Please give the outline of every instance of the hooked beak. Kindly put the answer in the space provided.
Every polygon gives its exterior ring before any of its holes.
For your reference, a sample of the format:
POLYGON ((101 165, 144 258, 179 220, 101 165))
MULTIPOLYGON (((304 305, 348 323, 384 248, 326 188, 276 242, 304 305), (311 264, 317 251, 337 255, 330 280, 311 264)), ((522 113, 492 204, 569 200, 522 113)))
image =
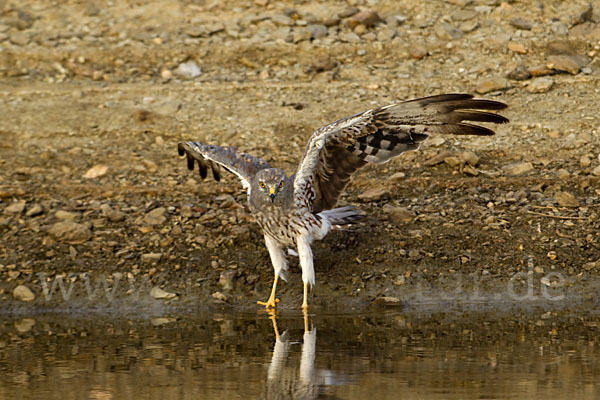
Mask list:
POLYGON ((275 189, 274 187, 270 187, 269 190, 269 196, 272 202, 273 202, 275 197, 276 197, 275 189))

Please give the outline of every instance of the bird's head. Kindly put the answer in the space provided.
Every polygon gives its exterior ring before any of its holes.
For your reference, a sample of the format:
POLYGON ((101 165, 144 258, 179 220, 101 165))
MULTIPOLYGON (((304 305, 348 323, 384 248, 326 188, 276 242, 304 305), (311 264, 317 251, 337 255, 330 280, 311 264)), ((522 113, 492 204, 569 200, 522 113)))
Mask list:
POLYGON ((280 203, 284 200, 286 195, 292 192, 292 183, 281 169, 274 168, 262 169, 256 174, 252 190, 253 197, 260 202, 273 203, 280 203))

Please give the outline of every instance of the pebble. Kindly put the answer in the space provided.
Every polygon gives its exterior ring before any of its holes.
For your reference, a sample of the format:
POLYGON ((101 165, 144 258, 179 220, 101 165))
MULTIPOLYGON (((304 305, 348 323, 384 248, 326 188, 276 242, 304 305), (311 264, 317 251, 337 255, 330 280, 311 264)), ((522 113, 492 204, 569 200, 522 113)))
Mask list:
POLYGON ((519 54, 526 54, 527 52, 527 48, 522 44, 521 43, 509 42, 508 45, 508 49, 513 52, 519 54))
POLYGON ((387 28, 383 29, 377 33, 377 40, 381 42, 383 42, 391 40, 397 35, 397 33, 395 29, 387 28))
POLYGON ((272 17, 273 24, 274 23, 280 26, 291 26, 295 25, 295 21, 291 18, 285 15, 281 14, 277 14, 272 17))
POLYGON ((234 289, 234 279, 237 273, 237 271, 233 270, 226 270, 222 272, 221 272, 218 283, 221 288, 226 291, 230 291, 234 289))
POLYGON ((404 207, 394 206, 386 203, 382 210, 388 217, 392 221, 398 224, 403 224, 411 222, 415 218, 415 214, 411 211, 404 207))
POLYGON ((17 31, 10 33, 9 37, 9 41, 14 44, 20 46, 25 46, 30 42, 31 38, 29 34, 25 32, 17 31))
POLYGON ((512 25, 512 26, 522 30, 531 30, 533 26, 531 22, 522 18, 517 17, 512 19, 511 18, 510 25, 512 25))
POLYGON ((529 70, 522 64, 520 64, 507 74, 507 78, 520 81, 525 80, 527 80, 531 78, 531 74, 529 70))
POLYGON ((458 40, 464 36, 463 32, 455 28, 446 22, 441 22, 436 24, 434 28, 435 33, 440 39, 447 40, 458 40))
POLYGON ((475 89, 476 92, 480 94, 484 94, 500 90, 505 90, 511 87, 510 83, 504 78, 492 78, 483 81, 479 83, 475 89))
POLYGON ((20 214, 25 210, 26 202, 25 200, 19 200, 21 201, 14 202, 9 205, 4 209, 4 213, 7 214, 20 214))
POLYGON ((306 29, 310 32, 310 37, 313 39, 320 39, 326 37, 328 33, 328 30, 326 26, 321 24, 311 24, 313 25, 308 25, 306 29))
POLYGON ((392 306, 401 306, 402 304, 399 298, 388 296, 381 296, 373 300, 373 304, 379 305, 392 306))
POLYGON ((462 9, 458 10, 451 14, 451 16, 452 20, 457 21, 466 21, 474 18, 478 16, 480 14, 474 10, 462 9))
POLYGON ((420 45, 416 44, 413 44, 408 47, 408 52, 411 57, 418 60, 423 58, 428 55, 428 52, 426 48, 420 45))
POLYGON ((547 58, 547 67, 553 69, 560 71, 567 72, 574 75, 579 73, 580 69, 589 63, 589 59, 585 56, 573 55, 552 55, 547 58))
POLYGON ((364 10, 353 15, 347 20, 347 24, 350 29, 354 29, 357 25, 363 25, 368 28, 374 26, 382 21, 376 11, 370 10, 364 10))
POLYGON ((508 173, 508 174, 514 176, 524 174, 529 172, 533 170, 534 168, 531 162, 526 162, 522 163, 517 163, 508 165, 502 168, 508 173))
POLYGON ((569 178, 570 178, 571 175, 566 169, 562 168, 561 168, 556 171, 556 174, 559 179, 565 180, 569 178))
POLYGON ((358 195, 358 199, 364 202, 373 202, 382 200, 390 197, 391 194, 388 188, 382 187, 375 187, 366 190, 366 191, 358 195))
POLYGON ((59 210, 55 212, 55 217, 58 219, 68 221, 73 221, 79 218, 80 214, 78 213, 61 210, 59 210))
POLYGON ((227 300, 227 296, 222 293, 223 292, 216 292, 212 293, 213 300, 214 299, 218 301, 226 302, 227 300))
POLYGON ((179 64, 178 67, 173 71, 176 75, 182 78, 188 79, 192 79, 200 76, 202 72, 199 66, 193 61, 189 61, 179 64))
POLYGON ((360 11, 361 10, 356 7, 349 7, 345 9, 337 14, 338 17, 342 19, 348 18, 360 12, 360 11))
POLYGON ((173 298, 177 296, 177 294, 168 292, 164 290, 157 286, 155 286, 149 291, 150 296, 156 299, 169 299, 173 298))
POLYGON ((591 164, 591 158, 586 155, 585 155, 581 157, 579 161, 580 165, 582 168, 586 168, 590 166, 591 164))
POLYGON ((531 93, 544 93, 549 91, 552 87, 554 83, 553 79, 549 77, 540 77, 532 80, 527 87, 527 90, 531 93))
POLYGON ((357 43, 361 40, 359 36, 354 32, 344 32, 339 34, 339 38, 342 42, 353 43, 357 43))
POLYGON ((35 324, 36 322, 34 319, 30 318, 24 318, 14 322, 14 325, 16 329, 19 333, 25 333, 31 330, 35 324))
POLYGON ((155 317, 157 318, 152 318, 151 321, 152 326, 159 326, 166 325, 170 323, 172 323, 176 321, 176 318, 168 317, 155 317))
POLYGON ((108 166, 100 164, 97 164, 90 168, 83 176, 83 178, 88 179, 92 179, 100 177, 104 175, 108 172, 108 166))
POLYGON ((28 287, 24 285, 18 285, 13 291, 13 296, 16 300, 28 302, 32 301, 36 298, 35 297, 34 293, 28 287))
POLYGON ((55 237, 59 240, 67 243, 76 244, 83 243, 91 239, 92 235, 91 230, 86 225, 69 221, 64 221, 62 222, 58 222, 52 225, 48 229, 48 233, 55 237))
POLYGON ((142 254, 140 258, 142 263, 154 263, 158 262, 161 258, 162 257, 162 253, 144 253, 146 254, 142 254))
POLYGON ((464 151, 461 155, 461 159, 465 162, 474 167, 478 164, 479 160, 479 158, 474 152, 470 151, 464 151))
POLYGON ((557 72, 553 69, 549 68, 544 64, 545 65, 537 65, 530 68, 529 69, 530 74, 533 76, 542 76, 555 74, 557 72))
POLYGON ((31 217, 37 216, 42 214, 44 210, 43 211, 43 207, 39 204, 36 203, 29 207, 26 213, 26 216, 31 217))
POLYGON ((455 154, 447 150, 443 150, 438 154, 427 160, 424 163, 425 166, 432 166, 443 163, 444 162, 446 158, 451 157, 455 154))
POLYGON ((600 176, 600 166, 595 167, 592 171, 591 170, 592 175, 596 176, 600 176))
POLYGON ((144 218, 144 223, 154 226, 155 225, 159 225, 163 224, 166 220, 166 215, 165 217, 166 209, 163 207, 157 207, 146 214, 144 218))
POLYGON ((560 206, 565 207, 578 207, 580 204, 578 200, 571 194, 567 192, 559 191, 555 193, 555 200, 560 206))

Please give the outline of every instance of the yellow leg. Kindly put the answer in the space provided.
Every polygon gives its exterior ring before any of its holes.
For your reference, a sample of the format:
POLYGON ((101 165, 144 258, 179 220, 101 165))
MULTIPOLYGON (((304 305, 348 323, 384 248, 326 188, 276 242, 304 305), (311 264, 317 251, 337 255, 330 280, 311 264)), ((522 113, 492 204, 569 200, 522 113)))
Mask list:
POLYGON ((279 302, 279 299, 276 299, 275 297, 277 282, 279 277, 277 273, 275 276, 273 285, 270 297, 269 298, 266 302, 258 301, 257 302, 258 305, 264 305, 266 309, 267 308, 275 308, 277 303, 279 302))
POLYGON ((305 281, 304 283, 303 292, 303 299, 302 308, 305 312, 306 311, 308 307, 307 298, 307 289, 308 285, 305 281))
POLYGON ((307 309, 305 308, 303 308, 304 326, 304 331, 307 332, 308 332, 308 318, 307 309))

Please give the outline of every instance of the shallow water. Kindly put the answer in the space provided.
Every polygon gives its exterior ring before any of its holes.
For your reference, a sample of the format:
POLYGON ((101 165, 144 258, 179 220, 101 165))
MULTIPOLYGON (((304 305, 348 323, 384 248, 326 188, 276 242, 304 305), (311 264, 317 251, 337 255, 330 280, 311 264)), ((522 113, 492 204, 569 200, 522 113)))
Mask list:
POLYGON ((260 398, 421 399, 600 398, 600 349, 597 342, 600 316, 588 313, 584 315, 565 311, 438 311, 394 311, 376 310, 359 314, 311 314, 305 319, 301 313, 286 313, 273 317, 264 312, 253 314, 218 312, 145 318, 143 314, 114 319, 107 315, 67 316, 63 314, 5 317, 0 324, 0 399, 203 399, 260 398))

